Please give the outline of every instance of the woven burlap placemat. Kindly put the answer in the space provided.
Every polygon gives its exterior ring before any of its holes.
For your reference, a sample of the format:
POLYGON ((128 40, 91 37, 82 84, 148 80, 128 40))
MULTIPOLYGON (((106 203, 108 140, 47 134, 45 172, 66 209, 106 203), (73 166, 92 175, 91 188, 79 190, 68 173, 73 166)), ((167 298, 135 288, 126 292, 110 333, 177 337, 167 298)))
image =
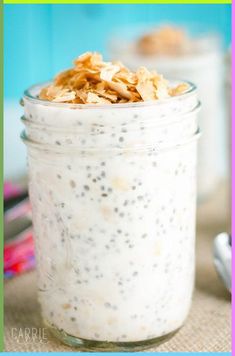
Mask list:
MULTIPOLYGON (((191 311, 186 323, 176 335, 168 341, 156 348, 149 349, 148 351, 155 351, 170 352, 168 351, 222 352, 231 351, 231 311, 230 294, 226 291, 217 275, 213 265, 212 252, 212 242, 215 235, 222 231, 228 231, 230 226, 230 206, 228 196, 227 186, 224 182, 218 188, 215 194, 208 200, 199 204, 198 213, 197 242, 197 257, 196 284, 191 311)), ((56 351, 75 351, 75 349, 66 346, 61 343, 51 336, 48 330, 44 329, 40 317, 40 312, 36 294, 36 279, 35 272, 31 272, 10 280, 5 283, 5 351, 37 352, 56 351), (38 337, 32 336, 32 330, 36 330, 39 336, 38 337), (30 330, 30 336, 25 335, 25 330, 30 330)))

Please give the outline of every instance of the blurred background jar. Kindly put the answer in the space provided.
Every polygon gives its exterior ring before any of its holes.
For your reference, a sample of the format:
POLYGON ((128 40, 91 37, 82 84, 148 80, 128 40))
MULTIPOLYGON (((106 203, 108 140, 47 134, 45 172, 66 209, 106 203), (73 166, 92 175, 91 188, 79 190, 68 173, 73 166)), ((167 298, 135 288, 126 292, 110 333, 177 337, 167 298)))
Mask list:
POLYGON ((110 51, 110 57, 113 59, 118 58, 128 66, 133 69, 143 65, 150 69, 155 70, 168 78, 189 80, 197 85, 200 99, 202 103, 202 108, 199 119, 199 123, 202 133, 202 137, 199 144, 198 161, 198 191, 199 199, 205 198, 215 190, 220 179, 220 160, 221 148, 223 144, 225 130, 221 130, 225 120, 224 85, 224 65, 222 48, 220 38, 218 34, 212 32, 208 33, 202 30, 198 31, 198 26, 190 24, 183 26, 167 25, 163 24, 158 26, 137 26, 130 29, 127 28, 119 29, 112 36, 109 47, 110 51))

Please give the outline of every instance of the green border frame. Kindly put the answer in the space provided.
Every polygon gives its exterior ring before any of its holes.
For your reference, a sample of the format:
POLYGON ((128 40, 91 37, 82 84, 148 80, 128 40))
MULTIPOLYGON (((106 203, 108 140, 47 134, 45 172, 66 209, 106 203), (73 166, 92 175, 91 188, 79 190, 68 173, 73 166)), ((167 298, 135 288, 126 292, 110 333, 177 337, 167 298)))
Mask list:
POLYGON ((144 0, 85 0, 24 0, 0 0, 0 196, 1 200, 0 211, 0 271, 0 352, 4 351, 4 343, 3 339, 4 331, 4 319, 3 296, 3 179, 4 173, 3 144, 4 140, 3 133, 3 110, 4 106, 3 89, 4 85, 3 84, 4 77, 3 76, 3 65, 4 61, 3 56, 3 44, 4 36, 3 38, 4 10, 4 4, 232 4, 232 0, 144 0))
POLYGON ((3 311, 3 5, 1 0, 0 1, 0 82, 0 138, 0 187, 1 185, 0 194, 1 199, 0 212, 0 231, 1 229, 0 236, 0 271, 1 269, 0 276, 0 351, 3 351, 3 318, 4 320, 3 311))
POLYGON ((4 4, 232 4, 232 0, 176 0, 123 0, 85 0, 87 1, 81 0, 26 0, 4 0, 4 4))

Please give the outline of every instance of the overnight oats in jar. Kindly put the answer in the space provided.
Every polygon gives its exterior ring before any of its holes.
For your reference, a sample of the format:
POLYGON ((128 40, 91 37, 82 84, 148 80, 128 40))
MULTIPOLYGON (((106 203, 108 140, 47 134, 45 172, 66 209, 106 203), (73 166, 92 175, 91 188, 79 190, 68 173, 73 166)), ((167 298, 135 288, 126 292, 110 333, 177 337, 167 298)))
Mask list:
POLYGON ((22 137, 28 147, 29 189, 32 208, 36 250, 38 282, 38 294, 44 322, 64 343, 87 350, 133 351, 156 345, 174 334, 183 324, 189 311, 194 283, 195 216, 196 198, 196 164, 198 129, 197 116, 199 105, 196 89, 192 83, 168 82, 161 76, 142 67, 133 74, 119 62, 112 63, 104 62, 99 54, 86 53, 75 60, 75 67, 58 75, 52 83, 31 88, 25 92, 23 121, 26 127, 22 137))
POLYGON ((151 27, 141 26, 124 28, 117 31, 117 35, 113 35, 112 42, 110 46, 110 54, 111 58, 116 58, 116 56, 133 70, 136 70, 141 64, 152 70, 155 69, 168 78, 174 79, 180 78, 191 81, 197 85, 199 99, 202 103, 202 109, 199 115, 199 124, 203 133, 199 143, 198 158, 198 194, 200 199, 204 199, 214 192, 220 179, 220 159, 214 159, 221 156, 219 147, 224 144, 221 138, 221 127, 225 126, 225 118, 223 94, 223 78, 224 74, 223 55, 221 49, 221 45, 219 35, 212 33, 200 32, 197 27, 193 28, 189 26, 160 25, 151 27))

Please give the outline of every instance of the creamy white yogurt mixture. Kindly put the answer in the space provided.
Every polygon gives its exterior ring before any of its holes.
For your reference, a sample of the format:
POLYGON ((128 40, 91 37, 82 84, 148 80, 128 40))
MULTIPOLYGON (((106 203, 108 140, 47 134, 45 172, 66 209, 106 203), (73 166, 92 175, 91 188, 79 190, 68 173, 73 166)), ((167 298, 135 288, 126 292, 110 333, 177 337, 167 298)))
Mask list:
POLYGON ((199 142, 198 161, 198 193, 200 198, 206 197, 215 189, 220 177, 219 168, 219 160, 214 157, 219 157, 220 153, 221 139, 221 127, 224 121, 223 78, 224 71, 223 66, 223 58, 217 37, 206 35, 203 37, 196 39, 197 49, 196 51, 189 52, 178 55, 161 55, 145 56, 137 53, 132 43, 117 40, 113 42, 110 52, 112 59, 117 56, 133 70, 139 67, 140 63, 150 69, 154 69, 168 78, 180 78, 191 81, 197 85, 199 98, 202 103, 202 109, 199 115, 199 124, 203 134, 199 142))
MULTIPOLYGON (((197 119, 198 103, 196 91, 191 88, 187 94, 154 103, 146 103, 99 106, 59 104, 24 98, 26 132, 24 135, 28 148, 30 198, 32 203, 36 247, 39 297, 43 318, 50 325, 78 338, 101 341, 126 342, 146 340, 159 337, 178 329, 184 321, 190 308, 194 279, 194 249, 195 227, 197 119)), ((38 88, 33 88, 30 95, 38 93, 38 88)))

